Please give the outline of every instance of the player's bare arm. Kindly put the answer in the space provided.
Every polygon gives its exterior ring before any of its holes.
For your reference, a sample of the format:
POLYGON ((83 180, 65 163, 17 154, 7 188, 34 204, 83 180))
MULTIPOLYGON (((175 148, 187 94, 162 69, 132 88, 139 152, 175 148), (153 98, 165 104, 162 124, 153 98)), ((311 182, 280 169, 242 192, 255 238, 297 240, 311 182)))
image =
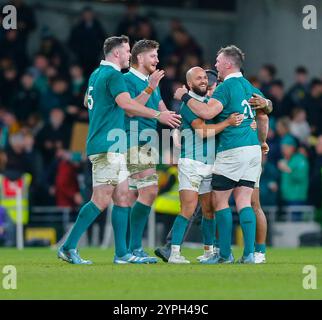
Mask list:
POLYGON ((146 107, 131 98, 129 92, 122 92, 117 96, 115 100, 119 107, 123 109, 129 114, 133 116, 138 116, 148 118, 154 118, 162 123, 174 128, 178 127, 181 123, 181 116, 176 114, 175 112, 169 111, 160 112, 146 107))
POLYGON ((204 120, 200 119, 198 119, 194 120, 191 124, 194 129, 195 129, 197 134, 202 138, 211 137, 216 135, 223 131, 226 128, 230 126, 238 126, 242 123, 244 116, 238 113, 235 113, 230 115, 230 117, 223 121, 219 123, 215 124, 206 124, 204 120))
POLYGON ((160 112, 167 111, 168 111, 168 109, 162 99, 159 104, 158 108, 160 112))
POLYGON ((209 120, 213 118, 219 114, 223 109, 223 105, 217 100, 211 98, 208 102, 209 103, 204 103, 190 97, 186 88, 182 87, 177 89, 174 95, 174 98, 178 100, 183 100, 184 98, 184 101, 193 112, 199 117, 206 120, 209 120))
POLYGON ((265 98, 255 93, 254 93, 252 98, 248 101, 254 110, 261 110, 266 114, 268 115, 269 114, 273 111, 273 106, 271 100, 265 98))

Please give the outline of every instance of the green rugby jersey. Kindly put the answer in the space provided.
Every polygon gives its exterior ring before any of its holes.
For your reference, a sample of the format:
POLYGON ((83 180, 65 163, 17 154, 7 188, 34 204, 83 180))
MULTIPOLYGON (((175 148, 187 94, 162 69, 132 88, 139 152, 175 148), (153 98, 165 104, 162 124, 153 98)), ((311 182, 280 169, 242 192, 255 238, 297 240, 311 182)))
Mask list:
MULTIPOLYGON (((146 76, 140 72, 133 68, 130 68, 130 71, 125 74, 124 75, 125 80, 127 87, 132 99, 134 99, 141 94, 144 90, 149 84, 148 80, 148 76, 146 76)), ((131 123, 137 122, 138 132, 135 132, 139 138, 141 132, 145 129, 150 129, 157 130, 157 119, 153 119, 141 117, 129 117, 125 114, 125 128, 127 133, 128 139, 128 145, 131 146, 136 145, 138 141, 134 141, 130 141, 130 127, 131 123)), ((159 104, 162 100, 159 87, 157 87, 153 92, 150 97, 145 106, 154 110, 158 111, 159 104)), ((143 145, 147 142, 142 142, 143 145)), ((132 133, 132 140, 134 136, 132 133)))
MULTIPOLYGON (((199 137, 191 125, 193 121, 199 118, 185 103, 182 103, 180 110, 180 113, 182 117, 182 121, 180 129, 181 133, 181 154, 180 158, 187 158, 205 163, 206 164, 213 164, 215 159, 216 149, 216 137, 204 138, 199 137)), ((198 100, 202 102, 206 102, 207 98, 198 95, 193 92, 189 91, 189 95, 198 100)), ((205 120, 206 124, 213 124, 216 122, 213 120, 205 120)))
MULTIPOLYGON (((86 149, 87 149, 87 155, 90 155, 108 152, 111 146, 116 142, 114 141, 108 141, 107 137, 109 132, 114 129, 120 129, 124 131, 124 110, 117 105, 115 99, 120 93, 128 91, 124 79, 123 75, 115 64, 102 60, 100 65, 90 76, 87 90, 88 100, 89 126, 86 149)), ((126 152, 126 146, 123 146, 118 152, 126 152)))
POLYGON ((219 143, 217 152, 221 152, 227 150, 245 146, 259 145, 257 130, 253 130, 250 126, 255 116, 255 112, 251 107, 248 102, 254 92, 262 96, 264 95, 246 79, 245 79, 240 72, 229 75, 225 78, 224 82, 217 87, 212 97, 213 98, 221 102, 223 106, 223 110, 217 117, 219 122, 223 121, 229 117, 233 113, 237 113, 244 114, 244 119, 240 126, 236 127, 231 126, 227 128, 219 134, 219 143))

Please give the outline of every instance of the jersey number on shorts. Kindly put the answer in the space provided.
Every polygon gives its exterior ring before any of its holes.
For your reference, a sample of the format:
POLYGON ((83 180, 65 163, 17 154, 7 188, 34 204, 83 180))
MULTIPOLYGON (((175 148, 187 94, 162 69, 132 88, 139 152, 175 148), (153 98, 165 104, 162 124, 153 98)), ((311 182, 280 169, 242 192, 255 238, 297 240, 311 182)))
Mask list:
POLYGON ((94 102, 93 98, 91 94, 91 91, 94 89, 93 86, 89 86, 88 91, 88 96, 87 100, 88 104, 88 109, 91 110, 93 108, 94 102))
POLYGON ((254 118, 254 114, 247 100, 243 100, 241 104, 244 108, 244 119, 248 119, 249 118, 253 119, 254 118))

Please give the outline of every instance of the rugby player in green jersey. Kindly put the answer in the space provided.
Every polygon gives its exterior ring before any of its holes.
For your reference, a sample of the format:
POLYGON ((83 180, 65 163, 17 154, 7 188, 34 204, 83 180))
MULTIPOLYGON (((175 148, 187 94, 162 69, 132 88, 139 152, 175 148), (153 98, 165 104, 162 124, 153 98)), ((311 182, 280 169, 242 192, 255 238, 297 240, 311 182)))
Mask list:
MULTIPOLYGON (((239 126, 244 117, 236 112, 223 121, 217 123, 213 120, 206 120, 201 119, 194 113, 190 109, 184 102, 181 107, 180 113, 182 117, 181 134, 181 139, 185 141, 181 145, 181 154, 178 162, 179 176, 179 189, 181 208, 181 212, 177 217, 173 226, 171 245, 171 253, 168 262, 176 264, 183 264, 190 263, 185 257, 180 254, 181 245, 183 241, 185 232, 190 219, 195 211, 199 200, 201 204, 203 217, 202 220, 202 230, 205 249, 212 255, 215 233, 215 229, 214 210, 212 206, 211 195, 211 184, 213 164, 215 160, 216 149, 215 136, 229 126, 239 126)), ((207 101, 208 78, 205 70, 199 67, 194 67, 189 70, 186 75, 187 83, 190 89, 189 96, 198 101, 202 102, 207 101)))
POLYGON ((243 76, 240 71, 245 56, 238 47, 230 46, 220 50, 217 57, 216 67, 218 71, 218 76, 224 81, 217 88, 212 97, 206 104, 190 98, 185 88, 178 89, 175 94, 175 98, 184 101, 200 118, 210 119, 219 114, 218 120, 225 120, 230 114, 237 112, 244 115, 243 123, 237 127, 228 127, 220 134, 219 142, 212 183, 216 206, 216 217, 219 235, 220 256, 208 259, 208 263, 214 264, 219 263, 233 263, 234 259, 231 252, 232 213, 228 203, 229 197, 233 193, 243 233, 245 247, 240 263, 255 263, 254 250, 256 227, 256 217, 251 205, 251 199, 255 183, 260 175, 261 165, 261 146, 263 142, 258 139, 257 132, 253 131, 249 125, 255 116, 249 101, 254 94, 262 95, 260 91, 249 83, 243 76))
POLYGON ((125 112, 132 116, 140 116, 157 120, 172 127, 180 126, 180 116, 168 111, 160 112, 146 107, 131 99, 121 69, 128 68, 130 56, 130 49, 128 36, 112 37, 105 40, 103 49, 105 58, 97 69, 90 75, 87 92, 83 103, 88 107, 89 117, 89 128, 86 147, 89 158, 92 163, 93 187, 92 199, 81 208, 77 219, 65 242, 58 250, 58 258, 73 264, 91 264, 91 261, 82 259, 79 255, 77 245, 79 239, 99 214, 103 212, 113 199, 114 205, 112 215, 112 219, 115 241, 115 255, 114 262, 119 264, 128 263, 148 263, 147 259, 134 256, 128 252, 126 244, 126 236, 128 221, 128 184, 127 180, 128 174, 124 153, 126 152, 126 135, 124 125, 125 112))
MULTIPOLYGON (((156 170, 156 165, 159 159, 159 151, 156 146, 141 140, 145 133, 155 132, 157 135, 157 120, 140 117, 131 117, 125 116, 125 125, 128 138, 127 166, 130 174, 129 181, 130 194, 129 200, 132 207, 130 215, 130 235, 129 248, 133 255, 140 257, 146 257, 151 264, 157 262, 157 258, 151 257, 143 250, 142 243, 143 232, 146 225, 151 208, 158 193, 158 176, 156 170)), ((153 110, 160 111, 168 111, 161 97, 159 86, 160 81, 164 75, 164 70, 157 70, 159 42, 145 39, 135 43, 131 51, 131 68, 124 76, 131 98, 153 110)))

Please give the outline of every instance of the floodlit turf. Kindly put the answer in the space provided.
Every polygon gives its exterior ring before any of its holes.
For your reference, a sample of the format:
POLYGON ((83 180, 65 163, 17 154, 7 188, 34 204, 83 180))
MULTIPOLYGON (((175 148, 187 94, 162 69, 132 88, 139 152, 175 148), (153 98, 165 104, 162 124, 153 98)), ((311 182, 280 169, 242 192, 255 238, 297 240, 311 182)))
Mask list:
MULTIPOLYGON (((322 299, 322 248, 305 248, 301 249, 269 249, 267 256, 269 262, 265 265, 217 265, 209 266, 199 265, 195 259, 202 250, 184 249, 183 254, 194 263, 190 265, 171 265, 160 262, 155 265, 112 265, 113 250, 82 249, 81 253, 84 258, 91 259, 95 264, 91 266, 77 266, 68 264, 56 258, 56 251, 49 249, 26 249, 20 252, 13 249, 0 249, 0 270, 6 265, 14 265, 17 269, 17 290, 4 290, 1 285, 5 275, 0 272, 0 299, 168 299, 292 299, 322 299), (314 265, 317 270, 317 290, 304 290, 303 285, 303 269, 304 265, 314 265)), ((234 253, 237 259, 241 251, 236 249, 234 253)))

